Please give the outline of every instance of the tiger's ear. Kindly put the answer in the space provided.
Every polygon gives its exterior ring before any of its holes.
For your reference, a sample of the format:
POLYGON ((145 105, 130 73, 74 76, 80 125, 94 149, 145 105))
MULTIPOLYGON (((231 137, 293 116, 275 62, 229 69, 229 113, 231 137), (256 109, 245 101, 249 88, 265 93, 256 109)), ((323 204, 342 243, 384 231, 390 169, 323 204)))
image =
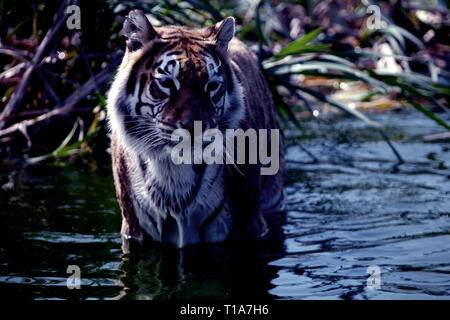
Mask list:
POLYGON ((123 28, 123 33, 127 39, 126 43, 128 51, 134 51, 139 49, 144 46, 145 43, 159 37, 158 33, 155 30, 145 15, 141 10, 132 10, 128 15, 125 20, 123 28))
POLYGON ((229 41, 233 38, 235 31, 235 21, 234 17, 227 17, 227 18, 218 23, 213 26, 211 26, 212 30, 212 35, 217 44, 217 48, 222 52, 226 52, 228 45, 229 41))

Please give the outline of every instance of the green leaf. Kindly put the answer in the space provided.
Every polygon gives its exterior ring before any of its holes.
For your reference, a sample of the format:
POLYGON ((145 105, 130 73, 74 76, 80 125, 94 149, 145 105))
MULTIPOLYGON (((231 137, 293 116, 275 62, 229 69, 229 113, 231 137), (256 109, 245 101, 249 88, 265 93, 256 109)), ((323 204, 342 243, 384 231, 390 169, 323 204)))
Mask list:
POLYGON ((66 137, 58 148, 54 150, 52 154, 56 156, 59 152, 65 148, 72 138, 73 137, 78 126, 79 119, 77 119, 72 129, 66 137))
MULTIPOLYGON (((331 44, 323 44, 319 45, 310 45, 294 49, 294 47, 291 51, 291 52, 288 51, 283 57, 287 56, 288 55, 296 55, 306 53, 315 53, 320 52, 324 50, 329 49, 331 46, 331 44)), ((278 53, 277 56, 278 58, 278 53)))
POLYGON ((438 124, 450 131, 450 126, 442 119, 436 115, 432 112, 425 108, 420 104, 412 100, 411 98, 407 97, 406 96, 407 101, 419 111, 434 121, 438 124))
POLYGON ((304 53, 307 46, 309 50, 317 51, 327 49, 330 45, 319 45, 305 46, 310 42, 315 39, 322 30, 323 29, 319 28, 312 31, 301 38, 296 40, 288 45, 284 48, 278 53, 273 56, 273 58, 282 58, 286 56, 295 54, 304 53))
POLYGON ((439 85, 433 85, 434 89, 440 92, 441 94, 450 95, 450 88, 448 87, 443 86, 439 85))
POLYGON ((101 109, 106 109, 106 107, 107 103, 105 98, 101 93, 97 92, 97 97, 99 101, 99 105, 103 108, 101 109))
POLYGON ((70 156, 76 154, 82 154, 83 150, 79 148, 85 143, 89 142, 96 136, 97 136, 100 131, 101 127, 97 127, 93 132, 87 135, 83 140, 77 141, 70 145, 67 144, 72 138, 75 132, 78 125, 78 121, 77 121, 68 136, 64 140, 59 147, 52 152, 44 155, 27 159, 27 163, 37 163, 48 159, 55 158, 61 158, 70 156))

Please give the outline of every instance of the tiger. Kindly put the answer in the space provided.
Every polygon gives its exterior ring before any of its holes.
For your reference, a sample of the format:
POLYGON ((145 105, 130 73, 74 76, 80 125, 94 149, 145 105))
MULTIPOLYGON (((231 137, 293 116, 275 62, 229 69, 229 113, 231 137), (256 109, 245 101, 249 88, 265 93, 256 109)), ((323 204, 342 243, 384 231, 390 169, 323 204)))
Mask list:
POLYGON ((205 129, 214 128, 223 131, 230 129, 280 129, 277 111, 259 60, 254 52, 235 36, 235 18, 228 17, 218 23, 202 28, 194 28, 183 26, 153 26, 141 10, 131 10, 125 19, 123 29, 126 45, 124 56, 109 90, 107 98, 107 112, 110 131, 112 167, 116 194, 122 215, 121 234, 125 240, 133 239, 140 241, 150 239, 157 242, 169 242, 179 248, 202 243, 221 243, 231 240, 264 238, 268 231, 265 215, 273 212, 283 210, 285 197, 283 185, 284 163, 284 135, 279 135, 279 171, 273 175, 260 175, 261 163, 240 165, 218 164, 174 164, 169 155, 174 143, 170 138, 171 133, 180 128, 191 130, 195 121, 201 121, 205 129))

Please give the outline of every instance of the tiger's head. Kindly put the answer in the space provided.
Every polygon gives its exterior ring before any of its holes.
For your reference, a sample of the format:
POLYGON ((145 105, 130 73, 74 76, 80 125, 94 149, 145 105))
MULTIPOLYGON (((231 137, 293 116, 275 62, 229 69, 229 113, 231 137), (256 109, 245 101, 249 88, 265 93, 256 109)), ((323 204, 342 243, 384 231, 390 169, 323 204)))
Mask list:
POLYGON ((108 98, 108 104, 113 104, 110 111, 110 122, 120 133, 128 138, 131 144, 151 152, 171 145, 170 135, 175 129, 182 128, 192 132, 194 121, 202 121, 203 130, 214 128, 224 129, 229 126, 242 104, 242 97, 240 85, 232 71, 226 51, 235 33, 235 20, 231 16, 214 25, 199 29, 176 26, 153 27, 141 10, 132 10, 126 18, 123 30, 126 39, 126 52, 108 98))

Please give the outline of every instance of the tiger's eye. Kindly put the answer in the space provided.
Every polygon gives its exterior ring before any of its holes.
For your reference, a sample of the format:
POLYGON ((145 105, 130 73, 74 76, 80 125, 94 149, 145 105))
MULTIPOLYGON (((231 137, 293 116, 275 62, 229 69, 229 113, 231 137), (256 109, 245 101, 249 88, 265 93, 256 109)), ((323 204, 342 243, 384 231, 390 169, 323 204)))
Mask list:
POLYGON ((150 84, 149 88, 150 94, 154 97, 152 98, 159 99, 163 99, 167 97, 167 94, 161 90, 155 80, 150 84))
POLYGON ((159 82, 161 86, 162 86, 171 90, 172 90, 176 87, 175 86, 172 80, 170 79, 164 79, 159 82))
POLYGON ((210 82, 207 86, 207 91, 211 92, 216 90, 219 87, 220 83, 218 82, 210 82))

